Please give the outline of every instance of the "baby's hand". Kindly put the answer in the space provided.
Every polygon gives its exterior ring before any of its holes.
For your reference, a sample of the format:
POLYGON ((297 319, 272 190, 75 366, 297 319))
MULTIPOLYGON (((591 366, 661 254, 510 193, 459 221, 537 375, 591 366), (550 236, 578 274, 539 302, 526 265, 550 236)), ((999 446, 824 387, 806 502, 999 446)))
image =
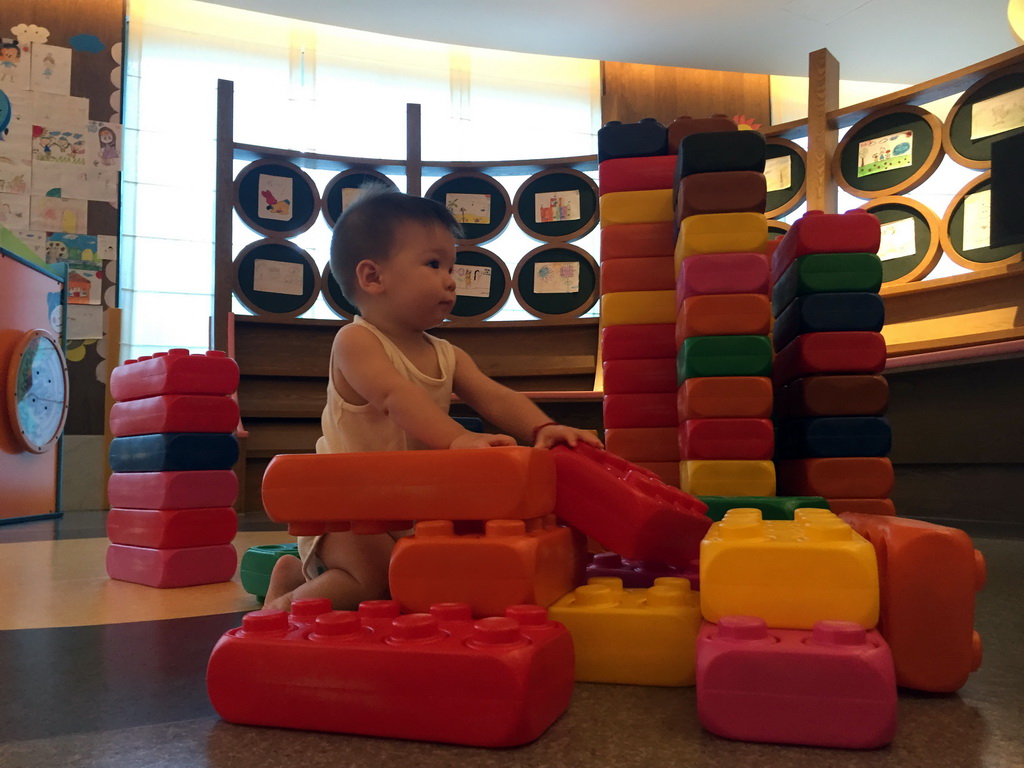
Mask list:
POLYGON ((508 446, 513 446, 517 445, 516 440, 508 435, 467 432, 458 437, 450 444, 449 449, 469 449, 508 446))
POLYGON ((550 424, 540 429, 537 435, 534 447, 543 448, 550 448, 563 443, 573 448, 579 440, 601 450, 605 446, 593 433, 560 424, 550 424))

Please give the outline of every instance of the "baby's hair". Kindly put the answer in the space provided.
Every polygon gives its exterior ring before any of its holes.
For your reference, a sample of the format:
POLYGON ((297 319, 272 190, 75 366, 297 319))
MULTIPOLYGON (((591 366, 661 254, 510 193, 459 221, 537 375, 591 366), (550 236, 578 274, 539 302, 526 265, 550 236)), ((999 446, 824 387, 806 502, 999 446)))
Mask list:
POLYGON ((344 209, 334 228, 330 252, 331 270, 347 300, 356 305, 357 292, 356 267, 361 260, 369 259, 383 263, 390 257, 396 231, 402 224, 415 223, 426 225, 439 224, 458 238, 463 237, 462 227, 445 207, 434 200, 405 194, 377 182, 360 186, 360 195, 344 209))

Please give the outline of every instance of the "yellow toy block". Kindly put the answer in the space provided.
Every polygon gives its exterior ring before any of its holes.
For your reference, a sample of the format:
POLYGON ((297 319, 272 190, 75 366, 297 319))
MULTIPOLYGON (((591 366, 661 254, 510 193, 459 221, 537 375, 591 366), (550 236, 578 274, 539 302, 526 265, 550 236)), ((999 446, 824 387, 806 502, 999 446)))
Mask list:
POLYGON ((855 622, 868 629, 875 627, 879 613, 879 577, 874 547, 836 515, 826 510, 797 510, 794 520, 763 520, 758 509, 732 509, 718 522, 713 524, 701 544, 700 561, 701 608, 705 619, 714 623, 727 615, 748 615, 763 618, 771 628, 811 629, 817 621, 830 620, 855 622))
POLYGON ((576 654, 575 679, 579 681, 662 686, 686 686, 695 684, 695 646, 702 619, 699 595, 691 590, 687 578, 659 577, 649 589, 624 589, 620 578, 590 578, 587 584, 567 594, 548 608, 550 618, 564 624, 572 633, 576 654))
POLYGON ((667 222, 674 221, 673 193, 671 189, 611 192, 600 195, 600 219, 602 225, 667 222))
POLYGON ((701 214, 689 216, 682 221, 675 249, 675 266, 677 275, 683 259, 691 255, 701 253, 764 252, 767 240, 767 219, 763 214, 752 212, 735 212, 731 213, 701 214))
POLYGON ((601 316, 600 323, 601 327, 625 325, 660 324, 674 325, 676 317, 675 290, 662 290, 660 291, 628 291, 608 293, 602 297, 601 316))
POLYGON ((726 460, 688 460, 680 462, 680 488, 690 494, 701 496, 774 496, 776 492, 776 476, 774 463, 769 460, 726 460))

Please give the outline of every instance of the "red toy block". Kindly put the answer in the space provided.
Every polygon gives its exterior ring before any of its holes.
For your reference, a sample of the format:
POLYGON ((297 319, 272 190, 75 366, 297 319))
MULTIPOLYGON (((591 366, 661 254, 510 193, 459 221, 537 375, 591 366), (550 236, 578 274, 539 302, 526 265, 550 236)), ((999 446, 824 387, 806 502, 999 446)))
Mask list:
POLYGON ((884 375, 851 374, 847 375, 816 375, 795 379, 776 391, 776 413, 779 418, 793 418, 829 416, 882 415, 887 411, 889 395, 888 383, 884 375))
POLYGON ((724 115, 717 115, 705 118, 695 118, 688 116, 678 116, 667 125, 668 147, 669 153, 674 156, 677 152, 679 143, 685 137, 695 133, 705 133, 725 131, 734 131, 738 130, 736 123, 724 115))
POLYGON ((392 553, 389 570, 389 582, 392 598, 398 601, 405 612, 424 612, 434 603, 457 602, 470 604, 474 617, 501 616, 510 605, 529 604, 547 606, 574 588, 574 576, 581 570, 585 556, 582 546, 577 549, 570 529, 556 525, 552 518, 546 521, 488 520, 483 534, 456 535, 451 521, 439 520, 421 522, 416 525, 414 535, 399 539, 392 553))
POLYGON ((786 384, 797 378, 819 374, 878 374, 884 370, 887 358, 886 342, 881 333, 865 331, 838 331, 801 334, 776 354, 773 369, 773 379, 777 387, 786 384))
POLYGON ((838 514, 851 513, 886 516, 896 516, 895 503, 889 498, 832 498, 826 500, 831 510, 838 514))
POLYGON ((979 668, 982 657, 981 639, 974 627, 975 594, 984 587, 986 576, 985 559, 974 547, 969 536, 961 530, 921 521, 881 515, 844 513, 840 517, 875 547, 879 563, 881 608, 878 628, 892 649, 898 685, 924 691, 943 693, 954 692, 963 686, 971 672, 979 668))
POLYGON ((602 362, 604 393, 609 394, 665 393, 675 391, 677 387, 676 361, 674 357, 630 360, 606 360, 602 362))
POLYGON ((223 352, 214 350, 201 354, 192 355, 185 349, 172 349, 166 352, 127 361, 113 370, 110 377, 110 389, 112 397, 118 401, 123 401, 168 394, 228 395, 234 393, 238 386, 239 372, 237 364, 223 352))
POLYGON ((769 260, 765 254, 754 252, 731 252, 725 253, 693 254, 681 262, 676 286, 678 303, 691 296, 697 295, 751 293, 769 295, 769 260))
POLYGON ((114 403, 111 409, 109 421, 112 434, 116 437, 131 436, 158 433, 233 433, 239 424, 239 406, 231 397, 219 395, 161 395, 140 399, 114 403))
POLYGON ((560 519, 597 541, 601 546, 632 559, 658 561, 681 568, 687 568, 699 555, 700 542, 712 522, 705 515, 706 505, 694 497, 661 482, 656 476, 610 453, 598 450, 584 444, 578 444, 575 448, 559 446, 552 449, 558 477, 555 513, 560 519))
POLYGON ((677 352, 673 324, 666 323, 662 324, 608 326, 601 330, 601 356, 603 361, 644 359, 649 358, 675 358, 677 352))
POLYGON ((186 471, 113 473, 109 478, 107 490, 110 507, 146 509, 189 509, 232 506, 237 496, 239 480, 232 470, 195 470, 186 471))
POLYGON ((106 521, 106 530, 111 543, 160 549, 172 549, 208 546, 231 543, 237 533, 238 519, 235 510, 229 507, 190 509, 146 509, 114 508, 109 511, 106 521))
POLYGON ((673 222, 644 223, 601 225, 601 260, 603 265, 611 259, 674 255, 676 240, 675 228, 673 222))
POLYGON ((785 496, 820 496, 826 498, 885 498, 891 493, 894 483, 894 473, 891 461, 887 457, 860 456, 850 457, 808 458, 776 461, 778 493, 785 496))
POLYGON ((555 466, 548 450, 516 446, 474 450, 428 450, 358 453, 278 455, 270 461, 263 478, 262 497, 267 515, 276 522, 288 523, 291 535, 313 535, 329 530, 348 530, 351 522, 386 523, 398 529, 408 527, 408 520, 533 519, 551 513, 555 495, 555 466))
POLYGON ((879 220, 871 213, 857 208, 842 214, 827 214, 819 210, 810 210, 794 223, 775 248, 771 261, 773 283, 778 281, 792 262, 803 255, 829 253, 877 253, 881 237, 879 220))
POLYGON ((608 394, 603 399, 603 417, 605 429, 611 429, 641 427, 672 427, 678 425, 676 402, 676 394, 670 393, 636 394, 608 394))
POLYGON ((601 294, 620 292, 651 291, 674 290, 676 284, 674 260, 672 256, 659 256, 655 257, 640 257, 628 259, 614 259, 601 264, 600 285, 601 294))
POLYGON ((767 336, 771 326, 771 307, 769 297, 761 294, 736 294, 697 295, 686 298, 681 304, 677 318, 675 336, 680 347, 685 339, 694 336, 711 336, 744 335, 767 336))
POLYGON ((687 176, 680 181, 675 201, 675 215, 677 223, 692 215, 719 213, 750 212, 765 213, 767 191, 764 174, 753 171, 727 171, 708 173, 698 173, 687 176))
POLYGON ((766 377, 735 376, 687 378, 677 392, 677 409, 679 420, 707 418, 771 418, 773 405, 773 389, 771 380, 766 377))
POLYGON ((397 616, 396 602, 362 603, 359 612, 323 612, 311 626, 290 624, 286 612, 264 610, 246 615, 241 628, 226 632, 212 651, 207 670, 207 687, 212 705, 223 719, 233 723, 493 747, 511 747, 534 741, 569 707, 574 681, 574 655, 571 637, 564 625, 548 620, 546 609, 535 606, 510 607, 505 616, 472 621, 468 605, 435 606, 431 613, 397 616))
POLYGON ((165 549, 111 544, 106 552, 106 570, 110 578, 157 588, 178 588, 231 581, 237 566, 237 554, 232 544, 165 549))
POLYGON ((728 459, 767 460, 772 458, 774 449, 774 428, 771 419, 741 418, 713 418, 709 419, 689 419, 679 424, 680 460, 723 460, 728 459))
POLYGON ((661 461, 679 461, 678 427, 651 427, 649 428, 614 428, 605 430, 605 443, 609 452, 630 462, 661 461))
POLYGON ((680 482, 679 461, 640 461, 634 462, 636 466, 659 478, 662 482, 674 488, 679 488, 680 482))
POLYGON ((699 722, 710 732, 726 738, 746 741, 860 749, 880 748, 892 740, 897 726, 897 694, 892 655, 882 635, 851 622, 819 621, 811 631, 769 629, 762 619, 746 616, 724 616, 717 625, 705 621, 697 640, 697 705, 699 722))
POLYGON ((672 155, 614 158, 603 161, 599 167, 599 193, 662 189, 671 189, 674 179, 676 160, 673 152, 672 155))

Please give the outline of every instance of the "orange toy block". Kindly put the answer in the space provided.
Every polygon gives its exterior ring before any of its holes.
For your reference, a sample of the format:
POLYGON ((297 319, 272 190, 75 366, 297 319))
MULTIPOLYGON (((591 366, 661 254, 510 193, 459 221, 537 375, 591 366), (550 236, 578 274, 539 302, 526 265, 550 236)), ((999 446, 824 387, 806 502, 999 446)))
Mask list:
POLYGON ((601 234, 601 260, 603 265, 612 259, 657 256, 673 256, 676 243, 675 225, 671 221, 665 222, 625 224, 612 224, 602 221, 601 234))
POLYGON ((488 520, 483 534, 455 535, 451 520, 434 520, 417 523, 413 535, 399 539, 392 553, 389 571, 389 581, 392 598, 400 603, 404 612, 427 612, 431 604, 451 602, 469 603, 476 617, 501 616, 510 605, 527 604, 548 606, 573 589, 575 576, 586 555, 582 538, 574 538, 569 528, 555 525, 553 516, 545 520, 488 520))
POLYGON ((875 547, 879 563, 881 602, 879 630, 892 650, 898 685, 924 691, 946 693, 955 691, 963 686, 971 672, 979 668, 982 656, 981 640, 974 628, 975 595, 984 585, 986 577, 985 561, 966 533, 957 529, 905 518, 846 513, 839 516, 875 547))
POLYGON ((679 459, 678 427, 629 428, 614 428, 605 430, 605 444, 609 452, 629 462, 670 461, 679 459))
POLYGON ((780 496, 820 496, 826 498, 885 498, 891 493, 894 483, 894 473, 891 461, 886 457, 838 457, 783 460, 777 462, 777 476, 780 496))
POLYGON ((771 324, 771 305, 767 295, 747 294, 692 295, 683 301, 676 319, 676 343, 681 346, 683 340, 692 336, 749 335, 761 336, 768 335, 771 324))
POLYGON ((680 420, 704 418, 770 418, 772 414, 773 390, 771 379, 764 377, 737 376, 721 376, 717 377, 696 377, 686 379, 677 392, 677 411, 680 420))
POLYGON ((469 520, 537 518, 552 512, 555 495, 555 467, 549 451, 518 446, 473 450, 434 450, 331 454, 278 455, 271 460, 264 475, 262 489, 265 510, 272 520, 288 524, 291 535, 315 535, 326 530, 346 530, 352 521, 382 522, 398 528, 407 527, 409 520, 469 520))
POLYGON ((885 516, 896 516, 895 503, 889 498, 830 498, 826 500, 830 509, 837 514, 852 513, 885 516))
POLYGON ((674 291, 676 282, 675 278, 674 261, 671 256, 659 256, 657 257, 639 257, 631 259, 614 259, 602 264, 600 277, 601 293, 644 291, 674 291))

